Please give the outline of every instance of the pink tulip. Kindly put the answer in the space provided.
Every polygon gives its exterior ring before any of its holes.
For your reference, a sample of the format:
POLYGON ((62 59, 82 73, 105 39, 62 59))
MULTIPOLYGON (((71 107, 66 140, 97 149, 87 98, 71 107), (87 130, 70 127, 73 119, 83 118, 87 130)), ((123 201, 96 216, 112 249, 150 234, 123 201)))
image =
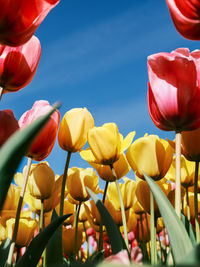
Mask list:
POLYGON ((1 111, 0 112, 0 125, 1 129, 0 134, 0 148, 7 140, 19 127, 18 122, 15 117, 12 111, 13 110, 3 110, 1 111))
POLYGON ((0 43, 11 46, 18 46, 23 44, 27 42, 31 38, 38 27, 53 7, 54 8, 59 2, 59 0, 0 0, 0 43))
POLYGON ((198 0, 166 0, 172 19, 177 30, 182 36, 188 39, 195 40, 200 40, 200 1, 198 0))
POLYGON ((187 48, 180 48, 170 53, 160 53, 152 55, 148 57, 148 73, 149 77, 148 90, 148 108, 150 116, 154 123, 159 129, 168 131, 173 130, 178 132, 188 130, 192 130, 200 127, 200 54, 200 50, 195 50, 191 54, 187 48))
MULTIPOLYGON (((48 122, 47 123, 35 139, 32 144, 27 155, 37 161, 40 161, 47 157, 50 153, 55 143, 56 139, 59 122, 60 118, 60 114, 58 110, 56 110, 51 116, 48 122)), ((21 129, 22 128, 30 124, 34 121, 39 117, 45 114, 51 110, 53 108, 49 105, 48 101, 41 100, 35 102, 31 110, 26 111, 21 117, 19 121, 19 125, 21 129)))
POLYGON ((34 76, 38 66, 41 54, 41 47, 39 39, 37 37, 33 36, 27 43, 23 45, 18 47, 14 47, 4 46, 0 45, 0 85, 3 89, 3 93, 17 91, 24 87, 31 82, 34 76))
POLYGON ((130 262, 129 257, 127 251, 128 250, 123 250, 121 251, 116 254, 110 256, 105 259, 104 262, 109 262, 113 264, 119 264, 130 265, 130 262))

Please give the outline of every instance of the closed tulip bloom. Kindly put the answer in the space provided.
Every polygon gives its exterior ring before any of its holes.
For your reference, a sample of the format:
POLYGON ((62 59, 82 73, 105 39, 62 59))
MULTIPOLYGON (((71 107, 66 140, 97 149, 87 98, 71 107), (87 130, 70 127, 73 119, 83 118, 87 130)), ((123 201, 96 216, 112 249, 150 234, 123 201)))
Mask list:
POLYGON ((166 0, 172 19, 177 30, 182 36, 188 39, 195 40, 200 40, 200 4, 199 0, 166 0))
MULTIPOLYGON (((194 193, 190 192, 189 193, 188 195, 189 201, 190 215, 193 220, 195 218, 195 214, 194 199, 194 193)), ((184 206, 183 210, 186 217, 187 215, 187 205, 186 196, 185 196, 184 200, 183 204, 184 202, 184 206)), ((200 212, 200 194, 197 195, 198 205, 198 215, 200 212)))
POLYGON ((16 0, 8 1, 10 0, 3 1, 5 0, 0 0, 0 4, 1 8, 0 13, 0 43, 5 44, 11 46, 18 46, 23 44, 27 42, 32 36, 38 27, 47 15, 52 8, 58 4, 59 0, 28 0, 30 1, 22 0, 23 1, 16 0))
POLYGON ((58 134, 58 140, 60 147, 64 150, 71 152, 76 152, 81 150, 86 143, 87 141, 87 136, 88 130, 94 127, 94 120, 90 112, 85 108, 74 108, 65 113, 64 117, 62 118, 58 134))
MULTIPOLYGON (((38 224, 35 220, 29 219, 20 219, 19 221, 19 225, 16 242, 15 242, 17 246, 21 248, 21 247, 28 246, 28 245, 33 237, 34 237, 34 233, 38 225, 38 224)), ((11 218, 13 219, 9 219, 6 223, 6 236, 10 238, 11 240, 14 228, 15 220, 15 219, 11 218)))
POLYGON ((135 231, 137 224, 137 214, 135 213, 133 208, 130 208, 129 213, 127 224, 128 232, 133 231, 135 231))
MULTIPOLYGON (((41 162, 37 164, 32 164, 29 173, 29 177, 27 187, 27 191, 34 197, 40 199, 45 199, 49 198, 52 194, 53 189, 55 181, 55 175, 53 171, 47 162, 41 162)), ((22 187, 27 167, 25 166, 23 173, 17 173, 14 178, 16 183, 20 186, 22 187)))
MULTIPOLYGON (((126 175, 130 170, 131 168, 128 162, 124 153, 123 152, 120 156, 118 161, 114 162, 113 167, 115 171, 117 179, 119 179, 126 175)), ((106 165, 89 162, 89 163, 98 173, 101 179, 105 180, 110 182, 115 181, 116 178, 114 177, 112 172, 110 166, 106 165)))
POLYGON ((186 159, 190 161, 200 162, 200 128, 197 129, 192 131, 183 132, 182 131, 181 136, 182 152, 186 159))
POLYGON ((19 90, 29 84, 32 80, 36 72, 39 62, 41 54, 41 47, 39 39, 34 36, 25 44, 17 47, 13 47, 5 46, 0 45, 0 85, 3 89, 3 93, 14 92, 19 90))
MULTIPOLYGON (((64 225, 72 225, 74 220, 75 209, 75 205, 74 205, 71 203, 66 199, 64 201, 64 205, 63 214, 72 214, 71 216, 67 218, 64 222, 64 225)), ((58 215, 60 210, 60 205, 61 204, 57 205, 55 209, 58 215)))
POLYGON ((200 107, 199 103, 200 99, 200 82, 199 69, 200 51, 196 50, 189 54, 189 49, 185 48, 180 48, 170 53, 164 53, 164 52, 155 54, 148 57, 148 74, 149 78, 148 99, 148 108, 151 119, 159 129, 169 131, 173 130, 177 132, 183 131, 194 130, 200 126, 200 107))
MULTIPOLYGON (((63 228, 62 240, 64 253, 73 255, 75 244, 75 227, 70 227, 72 228, 63 228)), ((80 248, 82 243, 83 237, 82 232, 78 227, 77 232, 77 252, 80 248)))
POLYGON ((144 179, 144 173, 150 176, 153 180, 158 180, 164 177, 168 170, 171 164, 173 157, 174 149, 170 146, 168 142, 160 138, 156 135, 148 135, 150 136, 145 136, 138 139, 134 142, 130 146, 126 154, 127 159, 131 167, 135 173, 137 177, 144 179))
POLYGON ((19 127, 18 122, 15 117, 12 111, 13 110, 1 110, 0 113, 0 123, 1 127, 0 136, 0 148, 7 140, 19 127))
POLYGON ((99 189, 98 184, 98 176, 97 176, 95 171, 91 168, 85 168, 87 169, 73 167, 69 169, 68 173, 67 182, 67 188, 69 193, 75 200, 82 201, 87 201, 90 197, 86 189, 86 187, 90 188, 93 192, 98 192, 99 189))
MULTIPOLYGON (((181 185, 186 188, 187 187, 193 186, 194 182, 195 165, 194 162, 188 161, 182 154, 181 156, 181 185)), ((170 180, 170 181, 175 182, 175 169, 176 171, 175 164, 175 157, 174 157, 171 165, 165 177, 170 180)))
POLYGON ((107 123, 100 127, 95 127, 88 132, 88 141, 90 148, 82 151, 80 153, 81 157, 86 160, 86 161, 105 165, 109 165, 112 164, 118 160, 119 160, 121 154, 128 148, 132 141, 135 135, 135 132, 130 132, 124 140, 123 137, 119 132, 116 124, 114 123, 107 123))
MULTIPOLYGON (((32 158, 37 161, 40 161, 46 158, 50 153, 55 143, 56 139, 59 122, 60 118, 60 114, 58 110, 56 110, 51 116, 50 118, 41 131, 34 140, 28 152, 28 156, 32 158)), ((31 109, 25 112, 21 117, 19 121, 19 124, 20 128, 25 128, 23 127, 27 126, 41 116, 44 115, 52 109, 52 108, 48 102, 49 101, 41 100, 40 101, 36 101, 31 109)))

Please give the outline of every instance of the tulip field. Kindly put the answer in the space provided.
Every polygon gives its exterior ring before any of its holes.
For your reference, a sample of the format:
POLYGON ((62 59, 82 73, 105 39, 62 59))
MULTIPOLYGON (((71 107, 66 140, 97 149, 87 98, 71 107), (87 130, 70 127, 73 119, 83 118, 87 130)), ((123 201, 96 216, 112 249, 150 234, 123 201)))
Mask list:
MULTIPOLYGON (((164 131, 174 131, 174 140, 160 138, 158 135, 148 133, 139 138, 135 137, 136 131, 131 131, 125 137, 121 134, 115 122, 108 122, 99 127, 95 126, 95 119, 87 107, 70 109, 61 117, 62 105, 57 98, 51 105, 47 100, 38 100, 17 120, 11 108, 0 111, 0 267, 51 267, 58 266, 85 267, 133 266, 200 266, 200 173, 199 169, 200 155, 200 50, 191 51, 187 48, 176 48, 172 51, 163 51, 149 55, 147 59, 148 82, 147 91, 147 104, 150 117, 157 128, 164 131), (64 151, 66 160, 62 174, 57 175, 46 159, 51 153, 57 139, 60 149, 64 151), (70 164, 77 153, 82 161, 87 162, 89 167, 83 168, 70 164), (134 173, 135 179, 125 177, 131 169, 134 173), (20 171, 19 166, 25 157, 26 163, 20 171), (100 180, 105 185, 103 189, 100 180)), ((14 0, 10 1, 0 0, 0 101, 27 86, 35 76, 41 56, 41 47, 40 40, 34 34, 49 12, 59 4, 60 0, 14 0)), ((200 0, 165 0, 177 33, 189 40, 200 40, 200 0)))

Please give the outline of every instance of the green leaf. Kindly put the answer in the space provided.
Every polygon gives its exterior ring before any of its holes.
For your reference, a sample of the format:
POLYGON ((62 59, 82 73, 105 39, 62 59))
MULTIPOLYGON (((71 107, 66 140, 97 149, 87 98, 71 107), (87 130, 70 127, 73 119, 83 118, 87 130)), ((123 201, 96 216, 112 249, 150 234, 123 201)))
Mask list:
POLYGON ((25 253, 21 259, 17 262, 16 267, 35 267, 37 264, 49 240, 56 230, 61 224, 64 220, 68 218, 72 214, 68 214, 57 218, 32 240, 25 253))
POLYGON ((110 242, 113 255, 114 254, 116 254, 122 250, 125 249, 126 246, 120 233, 116 225, 108 211, 102 203, 94 193, 87 187, 86 187, 88 192, 95 203, 101 216, 106 228, 110 242))
POLYGON ((194 248, 196 245, 196 243, 195 232, 190 221, 189 222, 187 218, 182 212, 181 214, 181 218, 186 230, 191 241, 194 248))
POLYGON ((200 266, 200 245, 196 245, 196 247, 186 255, 185 256, 180 263, 180 265, 195 266, 200 266))
POLYGON ((11 243, 11 240, 8 238, 3 241, 2 242, 0 246, 0 267, 4 267, 7 260, 10 247, 11 243))
MULTIPOLYGON (((52 265, 53 264, 61 264, 63 261, 63 257, 62 238, 62 225, 60 225, 51 237, 47 245, 46 250, 46 266, 48 267, 52 265)), ((57 213, 56 212, 54 208, 52 215, 51 222, 51 223, 55 221, 58 217, 57 213)))
POLYGON ((180 262, 183 258, 193 247, 189 237, 185 229, 183 224, 178 217, 173 207, 163 192, 157 184, 149 177, 145 174, 144 175, 144 176, 153 194, 156 201, 165 225, 169 238, 175 262, 176 263, 180 262))
POLYGON ((53 110, 44 115, 40 117, 31 124, 22 130, 21 129, 11 136, 8 140, 2 147, 0 150, 0 206, 1 211, 9 187, 15 173, 20 162, 23 157, 27 152, 32 142, 42 128, 48 120, 51 115, 59 105, 55 105, 53 110))

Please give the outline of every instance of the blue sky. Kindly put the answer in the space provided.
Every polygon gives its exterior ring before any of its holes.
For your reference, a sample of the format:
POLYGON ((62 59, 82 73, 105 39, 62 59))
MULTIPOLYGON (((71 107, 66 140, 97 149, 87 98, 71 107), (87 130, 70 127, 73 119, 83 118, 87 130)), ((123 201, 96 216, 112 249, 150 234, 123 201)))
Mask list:
MULTIPOLYGON (((51 11, 35 33, 42 43, 42 55, 37 72, 33 80, 29 85, 18 92, 3 95, 1 103, 1 109, 12 109, 17 119, 27 110, 31 108, 35 100, 45 99, 52 103, 61 100, 62 104, 60 111, 62 117, 69 109, 77 107, 87 107, 94 117, 95 125, 99 126, 107 122, 115 122, 123 135, 127 135, 131 131, 136 130, 135 139, 143 136, 146 132, 150 134, 157 134, 161 137, 173 138, 173 133, 158 130, 149 117, 146 100, 147 90, 147 59, 148 55, 162 51, 169 52, 179 47, 187 47, 191 50, 200 48, 200 42, 186 40, 177 33, 171 20, 167 6, 165 1, 149 0, 75 0, 71 1, 61 0, 59 4, 51 11)), ((66 152, 62 151, 56 142, 53 152, 47 159, 55 173, 62 174, 66 157, 66 152)), ((70 166, 87 167, 90 166, 77 155, 72 155, 70 166)), ((126 176, 133 177, 132 171, 126 176)), ((23 160, 21 167, 25 164, 23 160)))

